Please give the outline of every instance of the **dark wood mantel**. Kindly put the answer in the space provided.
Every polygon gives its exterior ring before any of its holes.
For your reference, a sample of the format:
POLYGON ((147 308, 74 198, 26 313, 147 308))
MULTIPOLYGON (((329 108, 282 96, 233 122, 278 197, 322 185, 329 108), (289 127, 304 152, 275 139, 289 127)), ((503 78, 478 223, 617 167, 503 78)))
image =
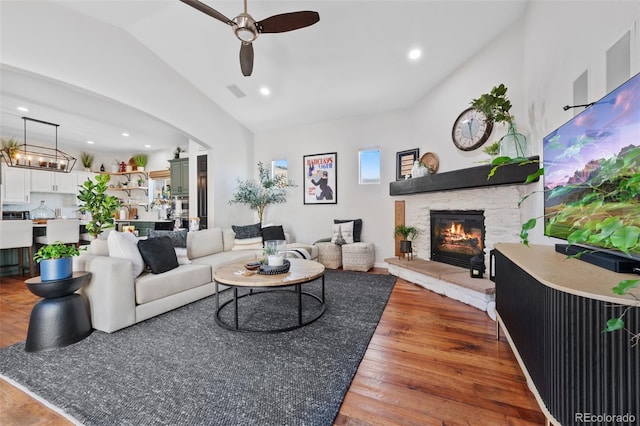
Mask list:
MULTIPOLYGON (((391 182, 389 188, 391 196, 397 196, 440 191, 446 191, 502 185, 517 184, 523 184, 528 176, 535 173, 539 167, 538 162, 523 165, 513 164, 501 166, 496 172, 494 176, 488 179, 488 175, 492 167, 490 164, 447 172, 428 175, 423 177, 414 178, 393 182, 391 182)), ((538 156, 528 157, 532 160, 539 160, 538 156)))

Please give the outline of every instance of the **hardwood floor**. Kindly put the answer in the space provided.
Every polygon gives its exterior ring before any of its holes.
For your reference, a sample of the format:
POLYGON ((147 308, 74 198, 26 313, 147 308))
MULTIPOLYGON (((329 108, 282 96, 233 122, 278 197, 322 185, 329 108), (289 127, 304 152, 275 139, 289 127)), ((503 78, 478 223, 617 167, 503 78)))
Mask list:
MULTIPOLYGON (((545 420, 506 341, 495 339, 495 324, 486 314, 474 308, 431 292, 399 278, 377 329, 344 400, 335 422, 336 425, 543 425, 545 420)), ((0 278, 0 348, 25 340, 31 308, 40 299, 29 292, 22 281, 28 277, 15 276, 0 278)), ((67 420, 4 381, 0 379, 0 425, 70 425, 67 420)), ((386 269, 375 268, 372 273, 387 273, 386 269)))

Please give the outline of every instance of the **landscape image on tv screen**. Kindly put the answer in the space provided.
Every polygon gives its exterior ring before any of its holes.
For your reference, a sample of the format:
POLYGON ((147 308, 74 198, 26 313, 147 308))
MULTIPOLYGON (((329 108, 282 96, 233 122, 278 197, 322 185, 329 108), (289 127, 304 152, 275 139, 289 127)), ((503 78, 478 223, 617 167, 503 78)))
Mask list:
POLYGON ((619 251, 640 259, 640 73, 586 109, 543 139, 545 235, 560 238, 572 243, 619 251))

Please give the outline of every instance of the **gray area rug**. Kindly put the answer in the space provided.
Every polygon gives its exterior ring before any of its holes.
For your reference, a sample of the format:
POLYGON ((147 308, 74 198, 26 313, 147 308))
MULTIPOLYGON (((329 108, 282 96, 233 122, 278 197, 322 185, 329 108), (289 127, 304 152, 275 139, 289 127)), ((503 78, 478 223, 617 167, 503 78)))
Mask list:
MULTIPOLYGON (((208 298, 111 334, 95 331, 86 339, 68 347, 37 353, 25 353, 23 342, 0 350, 0 373, 49 403, 79 423, 95 425, 331 425, 376 327, 396 280, 394 276, 374 275, 358 272, 326 271, 326 311, 320 319, 300 329, 276 334, 242 333, 224 330, 214 322, 215 297, 208 298)), ((280 292, 240 299, 240 313, 258 312, 258 315, 241 315, 240 325, 263 322, 261 306, 281 306, 270 314, 286 313, 290 294, 280 292)), ((318 280, 302 288, 319 294, 320 284, 318 280)), ((230 290, 221 293, 221 301, 230 296, 230 290)), ((311 306, 313 300, 303 300, 311 306)))

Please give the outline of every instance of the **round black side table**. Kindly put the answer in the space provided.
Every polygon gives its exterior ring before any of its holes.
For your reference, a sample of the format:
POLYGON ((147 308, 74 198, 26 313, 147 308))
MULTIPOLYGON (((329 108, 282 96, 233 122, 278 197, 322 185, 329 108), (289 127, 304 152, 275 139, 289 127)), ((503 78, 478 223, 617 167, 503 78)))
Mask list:
POLYGON ((91 274, 83 271, 76 271, 70 278, 52 281, 42 281, 40 276, 25 280, 26 285, 33 294, 44 298, 35 305, 31 312, 25 348, 26 352, 34 352, 63 347, 77 342, 87 337, 92 331, 89 309, 87 302, 82 295, 74 292, 87 282, 91 274))

